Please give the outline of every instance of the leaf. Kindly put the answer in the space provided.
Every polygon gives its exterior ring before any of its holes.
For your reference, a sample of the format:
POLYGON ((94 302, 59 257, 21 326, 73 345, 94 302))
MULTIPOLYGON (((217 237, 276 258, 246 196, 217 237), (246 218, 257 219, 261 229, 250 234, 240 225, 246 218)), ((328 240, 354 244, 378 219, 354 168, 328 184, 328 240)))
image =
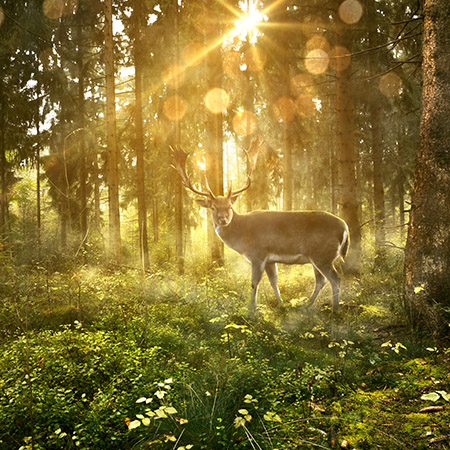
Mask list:
POLYGON ((145 417, 142 420, 142 424, 145 426, 149 426, 151 422, 151 420, 149 418, 145 417))
POLYGON ((239 416, 235 418, 233 423, 234 423, 235 428, 238 428, 244 426, 246 422, 245 418, 239 416))
POLYGON ((147 398, 146 397, 143 397, 139 398, 137 401, 136 399, 136 403, 142 403, 147 401, 147 398))
POLYGON ((239 408, 238 413, 242 415, 247 415, 248 413, 249 412, 245 409, 240 409, 239 408))
POLYGON ((133 420, 133 421, 129 423, 128 428, 130 430, 136 429, 137 428, 141 425, 141 421, 139 420, 133 420))
POLYGON ((430 392, 432 393, 424 394, 421 397, 422 400, 428 401, 432 401, 434 402, 440 399, 440 395, 436 392, 430 392))
POLYGON ((164 410, 167 414, 176 414, 178 412, 174 407, 170 406, 169 407, 165 407, 164 410))
POLYGON ((449 393, 445 391, 435 391, 440 394, 442 398, 446 401, 450 401, 450 393, 449 393))
POLYGON ((158 418, 166 418, 168 417, 166 413, 165 413, 163 409, 159 408, 160 409, 155 410, 155 412, 158 418))
POLYGON ((159 399, 163 399, 166 393, 166 391, 159 390, 155 392, 155 396, 159 398, 159 399))

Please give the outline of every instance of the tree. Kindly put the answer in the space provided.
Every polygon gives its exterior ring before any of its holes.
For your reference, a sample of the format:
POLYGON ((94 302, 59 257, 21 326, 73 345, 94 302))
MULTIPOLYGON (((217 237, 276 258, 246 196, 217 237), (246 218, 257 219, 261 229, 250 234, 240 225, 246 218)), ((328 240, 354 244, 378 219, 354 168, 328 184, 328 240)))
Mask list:
POLYGON ((119 203, 119 185, 118 162, 118 150, 116 130, 115 96, 114 51, 112 19, 113 21, 112 7, 112 0, 106 0, 105 5, 105 64, 106 86, 106 117, 107 139, 107 174, 109 209, 109 229, 110 255, 117 261, 121 260, 120 206, 119 203))
MULTIPOLYGON (((338 163, 339 207, 340 215, 349 225, 351 240, 351 251, 349 257, 349 266, 353 269, 357 269, 360 264, 361 242, 361 234, 359 214, 359 208, 358 189, 356 171, 356 155, 354 139, 354 112, 352 82, 352 65, 349 60, 347 65, 339 68, 342 70, 336 70, 336 132, 337 144, 336 151, 338 163)), ((351 26, 336 14, 336 46, 351 52, 352 47, 352 35, 351 26)))
POLYGON ((416 166, 412 203, 405 258, 404 289, 405 305, 412 325, 428 329, 434 332, 444 331, 448 332, 448 320, 450 316, 450 131, 448 124, 450 113, 450 67, 448 53, 450 46, 450 17, 448 13, 448 2, 444 0, 425 0, 423 4, 424 27, 423 36, 423 81, 420 143, 416 166))

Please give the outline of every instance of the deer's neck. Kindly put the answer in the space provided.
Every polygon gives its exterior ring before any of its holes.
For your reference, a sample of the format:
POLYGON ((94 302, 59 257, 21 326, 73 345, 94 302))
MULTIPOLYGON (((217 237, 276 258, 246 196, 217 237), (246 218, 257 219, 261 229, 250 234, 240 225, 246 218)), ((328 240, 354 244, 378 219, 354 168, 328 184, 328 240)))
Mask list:
POLYGON ((226 226, 222 226, 218 224, 214 224, 216 233, 223 242, 227 245, 233 248, 236 240, 237 235, 237 231, 239 228, 242 217, 241 215, 237 213, 233 210, 233 216, 231 222, 226 226))

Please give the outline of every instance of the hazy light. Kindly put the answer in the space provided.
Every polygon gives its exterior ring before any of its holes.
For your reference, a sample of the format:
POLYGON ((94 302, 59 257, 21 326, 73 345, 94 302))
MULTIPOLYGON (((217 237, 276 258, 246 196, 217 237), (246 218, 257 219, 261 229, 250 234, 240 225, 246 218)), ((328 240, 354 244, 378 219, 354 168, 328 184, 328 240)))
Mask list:
POLYGON ((297 97, 295 101, 296 109, 297 113, 302 117, 310 117, 318 111, 314 96, 311 94, 304 94, 297 97))
POLYGON ((190 43, 186 45, 182 51, 182 58, 184 63, 188 66, 194 66, 199 64, 202 60, 206 53, 205 47, 203 45, 196 43, 190 43))
POLYGON ((51 19, 58 19, 64 16, 74 14, 77 9, 78 5, 78 0, 44 0, 43 5, 43 11, 46 16, 51 19))
POLYGON ((205 103, 208 110, 213 113, 216 114, 224 113, 229 104, 230 99, 228 93, 224 90, 220 88, 213 88, 206 94, 205 99, 205 103))
POLYGON ((290 86, 292 94, 296 97, 312 89, 313 83, 312 77, 310 75, 303 73, 297 75, 291 79, 290 86))
POLYGON ((238 134, 243 136, 247 136, 253 134, 257 129, 257 120, 255 114, 250 111, 244 110, 238 112, 233 119, 232 123, 234 131, 238 134))
POLYGON ((170 97, 165 101, 163 109, 165 115, 168 119, 173 121, 177 121, 181 120, 184 116, 186 112, 186 103, 182 97, 176 95, 170 97))
POLYGON ((306 69, 311 73, 316 75, 324 73, 328 69, 329 59, 328 55, 323 49, 314 49, 309 52, 306 57, 305 62, 306 69))
POLYGON ((260 71, 264 68, 267 58, 265 52, 260 48, 251 46, 245 53, 243 59, 243 64, 245 64, 247 68, 250 72, 256 72, 260 71))
POLYGON ((266 19, 265 18, 264 15, 257 9, 257 5, 251 0, 249 0, 248 5, 240 1, 240 8, 244 11, 242 15, 234 22, 234 28, 231 33, 232 38, 236 37, 242 41, 249 40, 247 41, 251 43, 255 43, 257 39, 259 33, 257 28, 259 23, 266 19))
POLYGON ((168 87, 175 89, 179 88, 184 82, 184 69, 177 65, 171 65, 164 70, 162 76, 164 83, 168 85, 168 87))
POLYGON ((314 36, 307 41, 306 46, 306 50, 308 51, 318 49, 320 49, 327 53, 330 51, 330 45, 327 39, 322 36, 314 36))
POLYGON ((331 50, 329 55, 330 59, 330 67, 339 72, 344 70, 350 66, 351 60, 351 56, 349 50, 342 46, 336 46, 331 50))
POLYGON ((294 102, 291 98, 287 97, 281 97, 273 104, 273 112, 277 121, 285 123, 293 120, 295 116, 296 112, 296 106, 294 102))
POLYGON ((358 22, 361 18, 363 13, 363 9, 361 5, 358 0, 345 0, 339 7, 339 15, 342 21, 348 24, 354 24, 358 22))
POLYGON ((381 93, 387 97, 392 97, 397 96, 401 94, 403 90, 403 83, 401 79, 397 74, 391 72, 384 75, 380 78, 380 89, 381 93))
POLYGON ((240 53, 235 51, 231 51, 226 54, 223 60, 223 70, 225 74, 231 78, 235 78, 238 77, 241 71, 241 58, 240 53))

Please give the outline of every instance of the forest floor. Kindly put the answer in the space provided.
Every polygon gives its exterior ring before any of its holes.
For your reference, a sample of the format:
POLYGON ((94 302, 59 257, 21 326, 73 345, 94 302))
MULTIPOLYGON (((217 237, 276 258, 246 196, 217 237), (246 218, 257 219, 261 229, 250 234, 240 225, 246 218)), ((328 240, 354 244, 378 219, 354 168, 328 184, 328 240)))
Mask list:
POLYGON ((360 279, 344 277, 341 312, 333 316, 329 308, 329 287, 321 293, 314 308, 306 308, 304 293, 312 290, 313 278, 308 270, 292 268, 280 270, 280 288, 286 301, 281 307, 274 304, 267 279, 261 284, 259 312, 254 316, 248 314, 249 273, 220 269, 209 271, 201 267, 182 277, 168 271, 143 275, 139 270, 71 265, 50 270, 46 267, 13 268, 5 264, 0 272, 0 352, 0 448, 6 449, 203 449, 207 450, 244 449, 450 449, 450 346, 410 330, 402 308, 400 269, 381 271, 367 269, 360 279))

